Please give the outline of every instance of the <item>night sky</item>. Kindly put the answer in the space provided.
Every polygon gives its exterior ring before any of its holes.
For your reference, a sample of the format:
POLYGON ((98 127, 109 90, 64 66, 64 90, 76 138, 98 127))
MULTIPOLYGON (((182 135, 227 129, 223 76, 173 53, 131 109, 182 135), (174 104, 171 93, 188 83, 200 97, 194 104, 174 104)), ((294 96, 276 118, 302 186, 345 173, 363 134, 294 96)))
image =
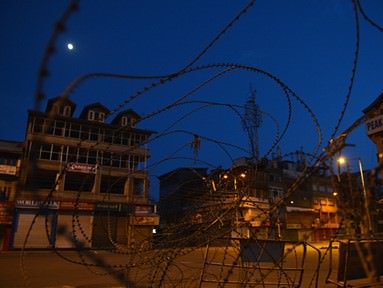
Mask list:
MULTIPOLYGON (((68 5, 67 1, 35 0, 2 0, 0 4, 0 35, 1 39, 0 68, 1 117, 0 138, 8 140, 23 140, 26 126, 27 110, 36 107, 35 101, 39 71, 44 55, 48 55, 48 75, 42 83, 43 101, 36 103, 44 111, 47 99, 61 94, 70 82, 81 75, 94 72, 125 74, 133 76, 166 76, 180 71, 195 60, 191 72, 181 74, 150 89, 144 89, 158 83, 158 78, 142 79, 103 77, 92 77, 79 83, 69 96, 77 105, 75 116, 79 115, 84 105, 99 101, 113 111, 131 108, 145 118, 138 127, 156 131, 158 136, 148 143, 151 153, 149 168, 153 187, 157 187, 155 177, 175 168, 187 166, 229 167, 233 159, 248 155, 249 142, 239 117, 252 88, 256 91, 256 100, 263 113, 262 124, 258 131, 261 156, 268 152, 276 137, 289 124, 279 147, 283 155, 301 149, 312 154, 319 144, 319 152, 327 143, 333 134, 347 97, 350 96, 346 112, 336 135, 362 115, 362 110, 383 92, 383 33, 358 14, 359 39, 356 35, 356 18, 351 0, 278 0, 256 1, 227 29, 223 29, 250 1, 239 0, 145 1, 117 0, 110 1, 86 0, 79 2, 79 9, 71 13, 65 24, 65 31, 60 31, 54 44, 55 53, 45 54, 48 41, 57 30, 54 26, 68 5), (193 134, 201 136, 201 144, 197 154, 190 148, 193 134), (293 91, 288 99, 278 82, 293 91), (320 124, 322 138, 320 144, 314 119, 320 124), (67 43, 73 43, 74 50, 67 49, 67 43), (351 73, 356 63, 356 75, 351 73), (138 96, 137 91, 146 91, 138 96), (218 35, 217 41, 211 42, 218 35)), ((348 142, 357 146, 343 150, 349 157, 361 157, 366 167, 372 167, 376 164, 375 147, 365 134, 365 127, 361 126, 349 135, 348 142)), ((362 0, 361 4, 367 16, 383 27, 383 0, 362 0)))

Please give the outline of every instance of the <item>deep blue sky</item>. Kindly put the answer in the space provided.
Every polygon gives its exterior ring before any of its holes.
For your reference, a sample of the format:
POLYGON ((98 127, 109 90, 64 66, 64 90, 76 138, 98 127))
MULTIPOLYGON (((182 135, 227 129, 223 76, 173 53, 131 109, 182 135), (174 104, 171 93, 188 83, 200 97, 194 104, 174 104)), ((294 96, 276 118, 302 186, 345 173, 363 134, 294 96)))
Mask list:
MULTIPOLYGON (((45 110, 46 99, 60 94, 70 81, 82 74, 93 72, 109 72, 136 75, 164 75, 178 71, 192 60, 210 41, 248 2, 243 0, 143 1, 117 0, 111 1, 85 0, 80 2, 80 9, 71 15, 66 24, 66 31, 60 34, 55 44, 56 51, 49 60, 49 76, 44 83, 45 100, 41 104, 45 110), (68 42, 74 43, 75 49, 70 51, 65 48, 68 42)), ((258 0, 252 8, 230 29, 219 40, 196 64, 238 63, 263 69, 279 78, 300 96, 315 114, 321 126, 325 145, 333 131, 347 95, 355 49, 355 22, 351 0, 258 0)), ((0 2, 0 36, 2 45, 0 56, 0 92, 3 100, 0 106, 0 139, 23 140, 28 109, 33 108, 38 70, 54 24, 67 6, 66 1, 37 0, 5 0, 0 2)), ((180 106, 140 123, 140 127, 160 132, 176 123, 171 129, 185 130, 248 149, 248 142, 237 115, 227 107, 215 106, 200 108, 203 104, 194 103, 180 106), (188 116, 177 122, 183 114, 188 116)), ((243 105, 249 95, 250 85, 257 90, 257 100, 262 110, 276 117, 282 129, 285 125, 288 113, 288 103, 281 89, 270 79, 258 73, 236 70, 227 73, 190 96, 188 100, 219 102, 243 105)), ((340 130, 349 126, 375 98, 383 92, 383 33, 369 25, 360 15, 360 50, 356 76, 348 108, 340 130)), ((101 102, 111 110, 152 81, 93 78, 81 83, 69 97, 77 104, 76 116, 80 113, 83 106, 92 102, 101 102)), ((143 116, 173 102, 222 69, 215 68, 190 73, 152 90, 131 102, 125 108, 131 108, 143 116)), ((299 102, 292 98, 292 119, 287 133, 281 144, 282 154, 302 148, 307 152, 312 152, 317 142, 317 135, 311 117, 299 102)), ((174 133, 149 143, 152 153, 151 163, 171 157, 194 157, 189 144, 193 136, 181 133, 174 133)), ((368 167, 375 165, 375 148, 366 136, 363 126, 350 135, 349 142, 358 145, 345 151, 353 157, 361 157, 368 167)), ((198 157, 216 166, 230 166, 231 160, 214 142, 202 141, 198 157)), ((273 121, 265 116, 259 132, 260 153, 265 153, 273 142, 276 129, 273 121)), ((383 26, 383 0, 362 0, 364 11, 375 21, 383 26)), ((149 173, 159 175, 179 166, 204 166, 189 160, 171 160, 154 166, 149 173)), ((232 158, 244 156, 244 151, 228 148, 228 152, 232 158)))

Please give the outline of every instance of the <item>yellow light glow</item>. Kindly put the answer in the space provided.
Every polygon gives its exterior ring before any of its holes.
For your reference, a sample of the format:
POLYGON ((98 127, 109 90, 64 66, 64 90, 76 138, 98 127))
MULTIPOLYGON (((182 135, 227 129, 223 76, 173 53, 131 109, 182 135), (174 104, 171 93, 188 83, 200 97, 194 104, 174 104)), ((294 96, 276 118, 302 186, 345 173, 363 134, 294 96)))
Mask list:
POLYGON ((340 165, 342 165, 346 163, 346 158, 342 156, 338 158, 337 161, 340 165))
POLYGON ((240 176, 241 178, 245 178, 246 176, 246 174, 245 173, 241 173, 240 176))
POLYGON ((225 173, 223 176, 223 179, 227 179, 228 177, 227 173, 226 175, 225 173))

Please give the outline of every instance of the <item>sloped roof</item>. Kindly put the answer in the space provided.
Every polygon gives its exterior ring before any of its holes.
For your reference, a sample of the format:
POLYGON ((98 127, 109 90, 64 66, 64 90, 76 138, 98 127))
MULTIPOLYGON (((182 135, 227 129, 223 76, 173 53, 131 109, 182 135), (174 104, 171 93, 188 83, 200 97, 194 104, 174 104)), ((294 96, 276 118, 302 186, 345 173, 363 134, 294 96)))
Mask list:
POLYGON ((122 116, 127 115, 131 115, 137 118, 137 119, 141 119, 141 116, 133 110, 132 109, 128 109, 123 111, 122 111, 118 113, 112 121, 112 124, 118 124, 122 116))
POLYGON ((53 105, 56 103, 70 105, 72 108, 72 114, 75 109, 76 105, 74 102, 73 102, 67 97, 62 96, 58 96, 56 97, 50 98, 47 103, 46 109, 46 113, 47 112, 51 111, 53 105))
POLYGON ((80 115, 80 118, 86 118, 87 116, 87 112, 92 109, 92 108, 105 113, 106 114, 107 114, 111 111, 108 108, 99 102, 94 102, 96 103, 92 103, 85 106, 84 107, 80 115))
POLYGON ((364 114, 368 114, 369 112, 375 108, 380 107, 383 102, 383 93, 381 93, 371 104, 364 109, 362 110, 364 114))

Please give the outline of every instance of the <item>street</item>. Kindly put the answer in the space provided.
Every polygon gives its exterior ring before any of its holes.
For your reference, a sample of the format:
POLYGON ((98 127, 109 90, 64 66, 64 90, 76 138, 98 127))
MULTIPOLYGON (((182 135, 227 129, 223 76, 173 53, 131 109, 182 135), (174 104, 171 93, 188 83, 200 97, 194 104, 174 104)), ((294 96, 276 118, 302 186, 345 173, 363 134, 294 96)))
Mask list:
MULTIPOLYGON (((148 251, 144 253, 117 254, 105 251, 86 251, 80 255, 75 251, 60 251, 56 253, 52 251, 8 251, 0 253, 0 269, 1 287, 32 287, 51 288, 63 287, 67 288, 72 287, 147 287, 218 287, 220 283, 225 283, 224 287, 298 287, 299 279, 302 272, 302 283, 300 287, 315 287, 315 273, 318 262, 318 250, 323 256, 325 243, 318 243, 315 248, 307 246, 307 252, 302 267, 303 246, 292 247, 286 246, 285 251, 286 257, 280 267, 273 263, 243 263, 236 257, 235 248, 229 247, 209 248, 208 254, 206 248, 192 249, 171 249, 156 251, 148 251)), ((328 270, 328 254, 324 261, 321 265, 317 287, 335 287, 335 285, 326 285, 325 280, 328 270)), ((335 260, 338 249, 333 249, 335 260)))

